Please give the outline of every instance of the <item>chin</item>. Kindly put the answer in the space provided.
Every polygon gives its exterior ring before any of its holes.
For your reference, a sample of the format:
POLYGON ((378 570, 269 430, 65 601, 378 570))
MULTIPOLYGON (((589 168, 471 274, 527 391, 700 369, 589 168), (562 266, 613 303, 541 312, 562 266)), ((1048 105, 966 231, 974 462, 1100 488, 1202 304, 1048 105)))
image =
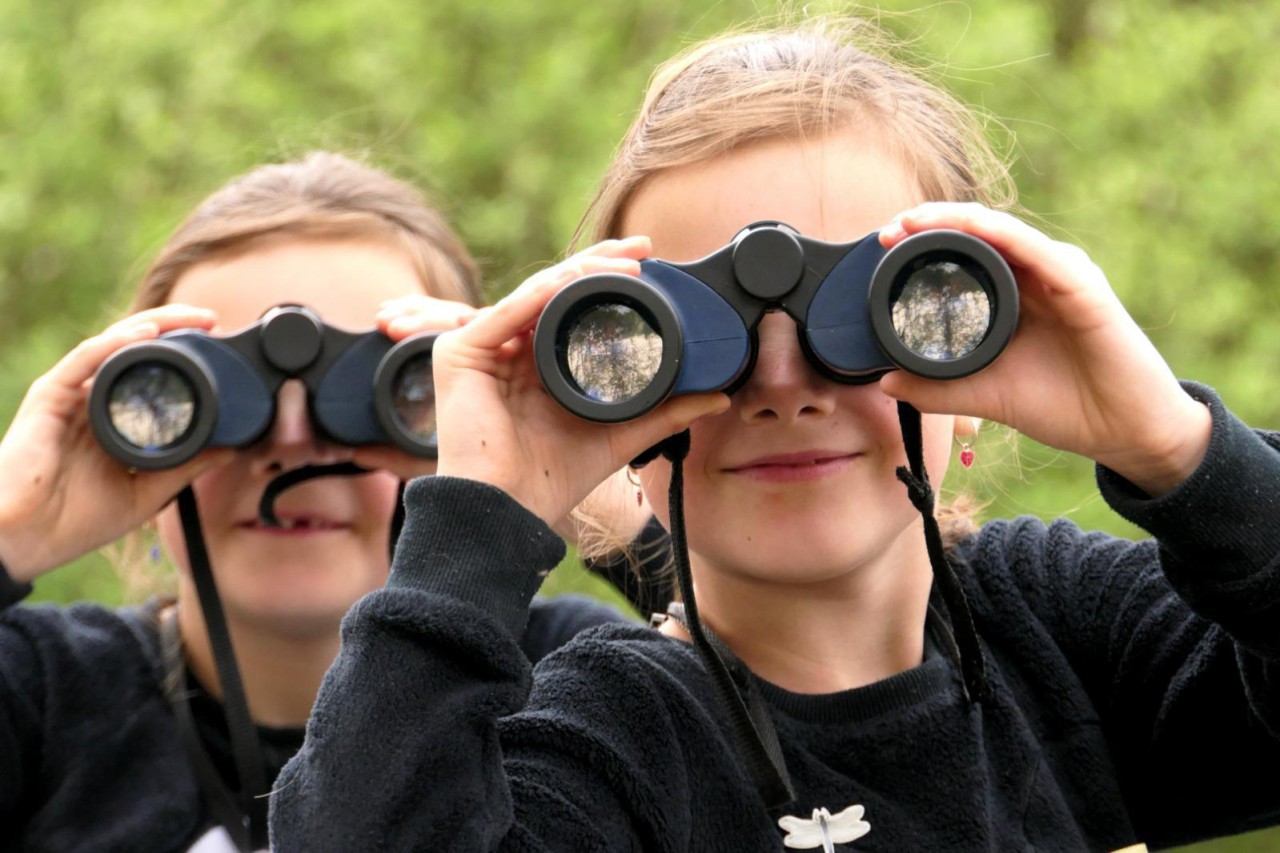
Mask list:
POLYGON ((247 623, 256 623, 262 630, 299 639, 309 639, 328 636, 337 637, 341 621, 355 600, 317 600, 313 597, 296 597, 291 599, 276 598, 269 601, 243 602, 236 609, 241 620, 247 623))
POLYGON ((245 585, 235 604, 244 618, 264 624, 276 621, 295 626, 320 625, 336 632, 340 620, 361 597, 385 583, 385 573, 376 579, 358 575, 350 566, 336 575, 316 571, 315 567, 294 571, 281 567, 256 577, 251 585, 245 585))

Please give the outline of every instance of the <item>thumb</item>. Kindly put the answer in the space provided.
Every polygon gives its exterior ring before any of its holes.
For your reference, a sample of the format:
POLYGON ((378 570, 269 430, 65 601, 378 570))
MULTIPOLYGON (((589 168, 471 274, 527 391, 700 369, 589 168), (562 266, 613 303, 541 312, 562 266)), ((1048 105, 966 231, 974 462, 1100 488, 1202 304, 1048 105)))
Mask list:
POLYGON ((232 448, 213 448, 202 452, 187 462, 174 468, 147 475, 147 486, 142 496, 144 502, 148 505, 160 506, 170 500, 202 474, 227 464, 236 456, 237 451, 232 448))
POLYGON ((956 380, 945 380, 929 379, 913 375, 904 370, 895 370, 882 377, 879 382, 880 390, 890 397, 913 406, 922 413, 966 414, 989 417, 989 413, 981 406, 978 392, 984 384, 980 378, 972 377, 956 380))
POLYGON ((730 400, 727 394, 714 392, 694 395, 680 395, 670 398, 653 411, 640 418, 619 426, 625 432, 625 436, 614 444, 622 457, 614 460, 619 467, 626 464, 638 454, 669 437, 683 431, 700 418, 722 413, 730 407, 730 400))

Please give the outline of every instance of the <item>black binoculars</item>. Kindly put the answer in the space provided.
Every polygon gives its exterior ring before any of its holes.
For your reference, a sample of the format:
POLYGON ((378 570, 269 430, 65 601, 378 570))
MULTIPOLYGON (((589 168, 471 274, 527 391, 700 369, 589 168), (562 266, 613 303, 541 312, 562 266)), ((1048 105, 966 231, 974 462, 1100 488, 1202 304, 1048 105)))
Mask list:
POLYGON ((325 324, 314 311, 299 305, 282 305, 269 310, 258 322, 224 338, 193 329, 171 331, 154 340, 129 345, 108 358, 97 371, 88 402, 88 417, 97 440, 109 454, 131 468, 154 470, 177 466, 207 447, 246 447, 263 437, 274 420, 278 388, 288 379, 299 379, 306 385, 310 418, 319 436, 345 447, 388 443, 419 457, 434 458, 437 452, 431 354, 437 332, 422 333, 395 343, 379 331, 350 332, 325 324))
POLYGON ((830 243, 806 237, 781 222, 757 222, 741 230, 728 245, 699 260, 684 264, 653 259, 642 261, 639 278, 610 273, 587 276, 562 289, 545 307, 534 334, 535 359, 545 389, 565 408, 586 420, 615 423, 639 417, 673 394, 736 390, 749 377, 758 349, 757 325, 768 310, 783 310, 795 320, 801 349, 814 368, 834 381, 851 384, 871 382, 895 367, 934 379, 954 379, 974 373, 991 363, 1007 345, 1017 325, 1018 295, 1015 277, 1002 256, 986 242, 957 230, 934 230, 916 234, 885 251, 876 232, 850 243, 830 243))

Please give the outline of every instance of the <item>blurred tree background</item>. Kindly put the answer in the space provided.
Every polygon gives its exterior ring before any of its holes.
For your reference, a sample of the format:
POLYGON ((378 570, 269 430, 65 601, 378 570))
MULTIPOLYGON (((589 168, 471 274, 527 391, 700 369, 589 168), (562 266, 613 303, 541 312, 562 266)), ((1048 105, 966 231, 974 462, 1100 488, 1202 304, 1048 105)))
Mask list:
MULTIPOLYGON (((775 2, 650 0, 638 4, 351 0, 173 3, 162 0, 0 0, 0 365, 0 425, 7 423, 28 384, 74 344, 116 316, 148 259, 192 206, 227 179, 260 162, 325 147, 363 156, 422 186, 442 205, 482 262, 493 298, 562 252, 655 64, 695 39, 779 9, 775 2)), ((1280 312, 1275 311, 1280 227, 1280 115, 1273 98, 1280 76, 1280 4, 1246 0, 1202 4, 1178 0, 978 0, 924 4, 886 1, 873 8, 814 2, 808 10, 852 11, 878 18, 965 99, 996 118, 991 129, 1008 149, 1025 204, 1042 226, 1087 248, 1178 374, 1210 383, 1249 423, 1279 427, 1280 312)), ((1090 464, 987 429, 972 471, 957 470, 951 486, 990 498, 992 514, 1070 515, 1083 525, 1137 536, 1097 498, 1090 464)), ((91 556, 40 580, 35 599, 123 601, 124 590, 103 557, 91 556)), ((1203 844, 1204 851, 1280 851, 1280 831, 1203 844)), ((554 591, 590 585, 580 572, 562 571, 553 580, 554 591)))

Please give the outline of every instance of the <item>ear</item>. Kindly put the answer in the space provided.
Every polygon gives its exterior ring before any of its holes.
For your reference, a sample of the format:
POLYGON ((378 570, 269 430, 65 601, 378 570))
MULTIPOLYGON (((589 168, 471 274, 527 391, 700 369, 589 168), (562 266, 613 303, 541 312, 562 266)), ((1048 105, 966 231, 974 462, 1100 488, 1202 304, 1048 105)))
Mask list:
POLYGON ((953 436, 960 438, 972 438, 976 436, 983 422, 982 418, 959 415, 955 415, 954 419, 953 436))

